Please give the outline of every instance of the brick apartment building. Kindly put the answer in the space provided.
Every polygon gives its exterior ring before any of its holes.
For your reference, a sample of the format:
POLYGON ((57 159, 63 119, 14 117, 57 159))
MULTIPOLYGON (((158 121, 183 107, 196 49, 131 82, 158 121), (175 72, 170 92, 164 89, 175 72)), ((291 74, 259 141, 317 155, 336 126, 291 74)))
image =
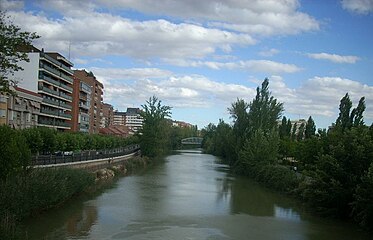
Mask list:
POLYGON ((103 84, 97 80, 93 73, 85 70, 74 70, 74 80, 75 94, 73 106, 74 106, 73 126, 80 130, 91 133, 98 133, 101 125, 101 119, 103 115, 103 102, 103 84), (88 131, 84 128, 88 127, 88 131))

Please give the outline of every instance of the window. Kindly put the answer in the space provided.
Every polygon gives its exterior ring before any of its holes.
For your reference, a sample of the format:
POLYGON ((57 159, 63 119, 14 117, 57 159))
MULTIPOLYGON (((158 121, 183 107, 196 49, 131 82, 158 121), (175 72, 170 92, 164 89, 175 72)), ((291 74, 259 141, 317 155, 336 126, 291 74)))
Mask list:
POLYGON ((5 118, 6 116, 6 110, 2 109, 0 109, 0 118, 5 118))

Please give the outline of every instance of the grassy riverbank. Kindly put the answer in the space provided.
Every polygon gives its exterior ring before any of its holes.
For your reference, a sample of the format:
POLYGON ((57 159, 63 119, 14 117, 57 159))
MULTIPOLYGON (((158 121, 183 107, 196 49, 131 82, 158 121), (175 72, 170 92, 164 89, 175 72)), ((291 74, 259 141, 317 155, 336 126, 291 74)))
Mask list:
MULTIPOLYGON (((77 195, 101 191, 106 186, 103 181, 95 181, 95 174, 87 171, 79 169, 60 168, 58 169, 32 169, 27 172, 14 175, 0 182, 0 239, 24 239, 24 234, 19 230, 18 225, 25 219, 34 217, 43 212, 60 206, 77 195)), ((149 165, 152 161, 148 158, 144 158, 136 156, 123 163, 119 169, 124 169, 121 171, 115 171, 115 176, 121 177, 138 169, 142 169, 149 165)))
POLYGON ((0 233, 1 239, 12 239, 17 237, 16 226, 18 222, 26 218, 55 207, 63 203, 75 195, 84 192, 95 183, 93 175, 87 171, 74 169, 36 169, 24 174, 19 174, 8 178, 4 181, 0 182, 0 233))

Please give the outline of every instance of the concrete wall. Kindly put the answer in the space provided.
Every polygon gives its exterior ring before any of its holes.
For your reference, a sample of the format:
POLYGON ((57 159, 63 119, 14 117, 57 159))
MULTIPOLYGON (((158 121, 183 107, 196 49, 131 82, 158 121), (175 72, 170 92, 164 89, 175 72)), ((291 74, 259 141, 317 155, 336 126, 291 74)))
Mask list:
POLYGON ((37 53, 28 53, 28 56, 30 61, 28 62, 22 61, 17 64, 25 70, 20 70, 16 72, 15 72, 14 76, 10 77, 18 82, 18 86, 27 90, 32 91, 37 93, 38 91, 39 67, 39 61, 40 57, 39 53, 35 52, 37 53))

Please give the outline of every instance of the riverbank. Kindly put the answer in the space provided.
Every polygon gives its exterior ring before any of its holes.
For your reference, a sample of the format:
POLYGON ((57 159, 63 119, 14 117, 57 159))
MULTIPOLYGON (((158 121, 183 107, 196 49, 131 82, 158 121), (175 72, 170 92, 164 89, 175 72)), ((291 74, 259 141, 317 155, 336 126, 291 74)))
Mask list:
POLYGON ((17 224, 28 218, 36 216, 42 212, 55 208, 62 205, 68 200, 75 196, 94 191, 99 191, 103 185, 102 180, 115 178, 115 176, 123 176, 130 173, 136 169, 145 167, 150 164, 149 158, 142 158, 137 156, 122 163, 111 167, 105 170, 99 170, 92 173, 82 169, 61 168, 49 169, 31 169, 26 172, 20 173, 10 177, 6 180, 0 182, 0 239, 23 239, 22 235, 17 228, 17 224))

